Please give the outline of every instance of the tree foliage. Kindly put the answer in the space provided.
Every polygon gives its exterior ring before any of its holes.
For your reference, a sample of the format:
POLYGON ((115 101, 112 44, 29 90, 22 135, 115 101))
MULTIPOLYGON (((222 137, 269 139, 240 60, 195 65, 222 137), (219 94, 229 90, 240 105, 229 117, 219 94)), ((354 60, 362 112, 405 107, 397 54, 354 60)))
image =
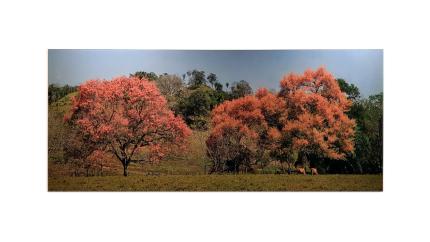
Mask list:
POLYGON ((130 77, 135 77, 141 79, 145 79, 150 81, 154 81, 158 79, 158 75, 157 74, 153 72, 138 71, 133 74, 130 74, 130 77))
POLYGON ((230 87, 231 89, 231 95, 230 93, 231 99, 234 99, 246 96, 247 95, 251 95, 252 93, 252 89, 250 85, 247 81, 243 80, 242 80, 238 82, 234 82, 232 86, 230 87))
POLYGON ((305 71, 303 75, 299 75, 292 73, 284 77, 281 81, 280 97, 285 100, 287 114, 282 120, 281 138, 279 143, 281 149, 286 149, 287 152, 297 151, 300 157, 307 156, 307 157, 326 158, 344 160, 347 155, 354 152, 354 133, 355 121, 349 118, 346 113, 350 109, 351 103, 340 89, 338 84, 332 75, 323 68, 320 68, 315 71, 309 70, 305 71))
POLYGON ((213 110, 211 116, 211 124, 213 128, 207 141, 208 154, 214 163, 212 169, 217 172, 224 171, 228 171, 237 172, 244 169, 248 170, 252 170, 252 166, 261 160, 266 151, 274 148, 269 141, 275 135, 274 131, 277 120, 280 118, 283 105, 282 99, 264 89, 258 91, 256 96, 247 96, 222 103, 213 110))
POLYGON ((105 151, 99 150, 100 148, 97 144, 97 142, 92 141, 88 135, 83 134, 80 130, 75 128, 71 122, 67 126, 69 132, 67 137, 63 146, 64 154, 64 159, 66 163, 71 164, 74 169, 73 174, 74 176, 78 176, 84 171, 86 176, 90 176, 90 171, 97 171, 101 175, 103 175, 103 169, 110 164, 111 159, 105 151))
POLYGON ((155 84, 147 80, 134 77, 120 77, 109 81, 91 80, 79 86, 79 94, 73 101, 72 113, 66 118, 79 129, 81 136, 88 140, 84 143, 94 145, 99 150, 110 152, 122 163, 124 170, 124 176, 128 175, 127 168, 131 162, 141 162, 159 160, 163 155, 164 150, 170 145, 179 145, 184 144, 185 138, 190 135, 190 131, 181 118, 175 116, 168 107, 165 99, 159 92, 155 84))
POLYGON ((264 121, 264 117, 259 109, 259 101, 254 97, 250 96, 245 98, 225 102, 215 108, 212 112, 212 124, 213 128, 211 133, 207 140, 208 156, 213 160, 212 172, 221 172, 226 171, 237 172, 241 169, 246 168, 250 168, 251 163, 255 162, 255 157, 257 153, 259 132, 263 132, 267 127, 264 121))
POLYGON ((344 92, 347 96, 347 98, 353 101, 355 101, 359 99, 360 97, 360 92, 358 88, 358 87, 351 83, 351 84, 346 82, 344 79, 337 79, 338 84, 342 92, 344 92))
POLYGON ((212 112, 212 123, 213 129, 207 141, 208 153, 214 162, 214 170, 232 169, 230 164, 235 164, 235 169, 244 165, 248 167, 262 157, 265 152, 269 151, 272 157, 283 162, 292 163, 304 157, 313 159, 317 158, 343 159, 354 151, 354 132, 355 122, 346 115, 351 103, 341 91, 334 77, 324 69, 320 67, 317 71, 308 70, 302 75, 290 74, 281 79, 281 90, 277 96, 266 89, 259 89, 255 96, 247 96, 223 103, 215 108, 212 112))
POLYGON ((186 74, 188 78, 188 84, 189 88, 193 89, 197 88, 202 85, 206 85, 207 84, 206 75, 204 71, 194 70, 190 71, 189 70, 186 74))
POLYGON ((178 103, 176 108, 177 112, 181 114, 184 118, 187 124, 196 129, 207 129, 207 119, 211 110, 212 110, 215 105, 219 103, 217 97, 217 93, 212 89, 204 85, 190 91, 188 95, 182 98, 178 103))
POLYGON ((214 73, 210 73, 206 79, 204 71, 196 70, 186 72, 188 73, 182 77, 188 77, 188 86, 186 91, 182 93, 181 97, 178 99, 177 103, 174 107, 174 110, 179 114, 183 116, 188 125, 195 129, 200 129, 204 130, 208 128, 208 120, 210 111, 217 105, 221 103, 225 100, 227 95, 223 90, 223 85, 218 81, 218 77, 214 73), (209 80, 210 87, 208 84, 209 80))
POLYGON ((218 77, 215 75, 217 74, 211 73, 207 76, 207 79, 209 82, 212 88, 213 87, 214 89, 215 84, 218 83, 218 77))
POLYGON ((360 101, 355 104, 361 112, 354 113, 356 116, 357 124, 357 137, 356 135, 357 150, 353 158, 358 164, 363 172, 368 173, 382 173, 383 155, 383 94, 373 95, 366 99, 360 101))
POLYGON ((68 94, 76 91, 77 89, 76 87, 67 85, 61 86, 59 86, 55 84, 50 84, 48 87, 48 104, 55 102, 64 97, 68 94))
POLYGON ((184 96, 185 90, 185 86, 182 80, 179 76, 175 75, 163 74, 165 75, 162 75, 155 81, 158 88, 161 94, 166 98, 168 102, 170 107, 173 107, 174 105, 183 94, 184 96))

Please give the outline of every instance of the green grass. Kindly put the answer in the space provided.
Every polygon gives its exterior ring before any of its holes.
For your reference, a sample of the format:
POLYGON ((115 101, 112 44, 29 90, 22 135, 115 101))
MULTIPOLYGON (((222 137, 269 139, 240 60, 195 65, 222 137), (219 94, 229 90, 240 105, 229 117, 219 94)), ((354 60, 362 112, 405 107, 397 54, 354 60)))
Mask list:
POLYGON ((285 175, 262 175, 241 175, 166 175, 156 176, 132 175, 128 177, 117 176, 89 177, 50 177, 48 180, 48 190, 51 191, 382 191, 382 175, 323 175, 317 176, 285 175))

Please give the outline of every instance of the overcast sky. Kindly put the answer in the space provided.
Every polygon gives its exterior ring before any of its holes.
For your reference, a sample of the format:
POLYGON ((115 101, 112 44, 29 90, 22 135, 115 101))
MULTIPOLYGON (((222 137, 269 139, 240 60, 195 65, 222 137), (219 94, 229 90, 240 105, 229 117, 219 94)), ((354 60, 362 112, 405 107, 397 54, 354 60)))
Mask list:
POLYGON ((48 50, 48 83, 76 85, 90 79, 110 79, 114 77, 130 74, 140 70, 148 72, 176 74, 180 76, 190 70, 196 69, 203 70, 207 73, 214 72, 222 83, 244 80, 249 82, 254 90, 260 87, 279 90, 279 82, 282 76, 291 72, 301 73, 308 68, 314 69, 324 65, 337 78, 342 78, 358 86, 364 97, 383 91, 383 50, 378 50, 48 50))

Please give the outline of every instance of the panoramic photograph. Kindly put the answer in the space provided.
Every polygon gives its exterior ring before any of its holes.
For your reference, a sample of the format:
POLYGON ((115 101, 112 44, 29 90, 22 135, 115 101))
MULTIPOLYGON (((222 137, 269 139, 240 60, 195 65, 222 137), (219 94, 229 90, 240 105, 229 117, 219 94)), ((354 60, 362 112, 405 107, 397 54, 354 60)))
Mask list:
POLYGON ((252 242, 291 241, 295 242, 430 241, 427 229, 430 216, 430 193, 428 188, 430 120, 428 66, 430 36, 426 31, 430 17, 425 1, 362 1, 354 3, 339 0, 329 1, 227 1, 170 0, 120 1, 24 1, 0 1, 3 48, 0 56, 2 67, 2 159, 0 222, 1 226, 0 241, 91 241, 208 242, 239 241, 252 242))
POLYGON ((303 191, 383 191, 383 49, 221 50, 49 49, 47 53, 48 61, 47 99, 48 111, 48 191, 199 191, 203 192, 222 191, 278 192, 303 191))

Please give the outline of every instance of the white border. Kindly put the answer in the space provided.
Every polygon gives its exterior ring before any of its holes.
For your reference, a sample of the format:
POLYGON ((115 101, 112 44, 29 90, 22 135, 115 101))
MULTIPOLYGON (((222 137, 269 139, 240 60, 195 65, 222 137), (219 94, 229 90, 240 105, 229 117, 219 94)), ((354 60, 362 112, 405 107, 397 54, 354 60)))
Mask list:
POLYGON ((390 1, 386 4, 381 1, 305 1, 287 2, 217 1, 210 3, 199 1, 116 1, 4 1, 0 3, 0 25, 2 49, 0 56, 2 77, 1 110, 2 173, 0 177, 1 192, 0 215, 1 241, 143 241, 234 241, 311 240, 315 241, 428 240, 429 194, 427 174, 429 166, 428 151, 429 141, 428 94, 429 86, 428 75, 429 39, 427 33, 429 18, 427 7, 419 1, 402 4, 390 1), (47 48, 208 49, 244 49, 369 48, 384 49, 384 123, 385 127, 384 192, 376 193, 47 193, 47 137, 47 48))

